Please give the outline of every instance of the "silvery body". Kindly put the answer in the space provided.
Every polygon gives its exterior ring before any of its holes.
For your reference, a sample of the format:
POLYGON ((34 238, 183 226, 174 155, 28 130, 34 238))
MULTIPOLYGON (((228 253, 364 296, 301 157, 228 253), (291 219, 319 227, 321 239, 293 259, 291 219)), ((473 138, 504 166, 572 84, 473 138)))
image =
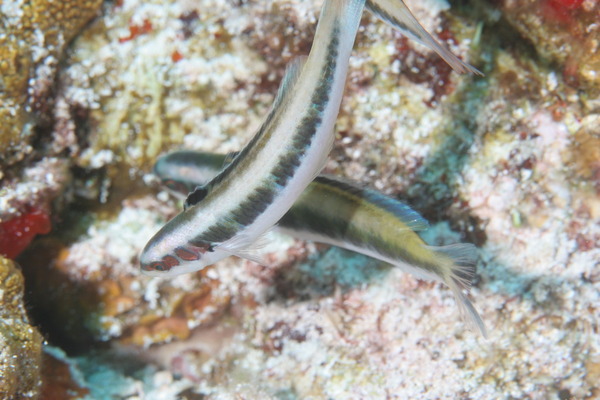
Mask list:
POLYGON ((279 220, 323 167, 334 138, 334 125, 339 109, 347 73, 348 62, 364 6, 364 0, 325 0, 310 53, 304 64, 297 62, 287 74, 271 112, 255 136, 227 167, 209 183, 193 192, 186 203, 188 207, 165 225, 147 244, 140 256, 141 271, 149 275, 166 276, 199 270, 232 254, 239 254, 279 220))

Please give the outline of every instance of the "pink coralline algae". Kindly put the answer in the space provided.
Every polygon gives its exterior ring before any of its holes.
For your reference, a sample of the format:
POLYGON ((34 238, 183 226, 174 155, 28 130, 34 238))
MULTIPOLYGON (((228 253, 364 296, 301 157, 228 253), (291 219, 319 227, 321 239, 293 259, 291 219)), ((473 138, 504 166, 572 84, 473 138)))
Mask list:
POLYGON ((51 229, 51 224, 49 216, 45 211, 38 209, 33 209, 21 215, 0 223, 0 254, 12 259, 16 258, 30 243, 36 235, 49 233, 51 229))

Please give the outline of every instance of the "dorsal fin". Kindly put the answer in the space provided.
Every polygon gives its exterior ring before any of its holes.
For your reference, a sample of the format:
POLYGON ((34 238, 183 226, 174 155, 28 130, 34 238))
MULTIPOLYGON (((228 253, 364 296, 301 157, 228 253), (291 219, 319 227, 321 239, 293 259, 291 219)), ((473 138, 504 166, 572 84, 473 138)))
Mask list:
POLYGON ((205 198, 208 192, 208 191, 205 185, 201 185, 203 186, 198 186, 189 194, 184 203, 184 211, 188 209, 188 208, 197 204, 205 198))
POLYGON ((375 190, 362 187, 353 182, 341 178, 328 175, 320 175, 314 181, 332 187, 336 187, 350 194, 384 209, 393 215, 410 229, 414 231, 422 231, 428 229, 429 225, 428 221, 424 218, 416 211, 406 204, 394 198, 385 195, 375 190))
POLYGON ((307 58, 306 56, 298 56, 288 63, 283 77, 279 86, 278 91, 272 106, 272 110, 277 110, 286 99, 291 88, 293 88, 299 77, 307 58))
POLYGON ((422 231, 428 229, 429 225, 428 221, 408 205, 394 198, 386 196, 379 192, 374 190, 365 188, 363 191, 365 199, 385 209, 401 221, 410 229, 414 231, 422 231))
POLYGON ((240 152, 241 151, 234 151, 226 154, 224 161, 223 159, 223 163, 222 167, 224 168, 231 163, 240 152))
POLYGON ((224 162, 223 166, 223 170, 208 183, 206 185, 208 190, 213 186, 219 184, 229 173, 229 171, 235 169, 238 158, 238 154, 243 154, 249 151, 264 133, 269 130, 278 117, 286 107, 293 95, 294 89, 307 58, 306 56, 299 56, 290 61, 287 66, 276 96, 268 114, 265 120, 261 125, 258 131, 250 141, 235 157, 228 157, 229 163, 224 162))

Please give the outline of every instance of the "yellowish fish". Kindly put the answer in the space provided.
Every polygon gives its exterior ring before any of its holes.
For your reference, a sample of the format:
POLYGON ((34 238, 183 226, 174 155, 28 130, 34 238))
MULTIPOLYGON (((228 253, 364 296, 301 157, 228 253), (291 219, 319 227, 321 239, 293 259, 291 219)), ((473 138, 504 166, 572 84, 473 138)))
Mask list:
MULTIPOLYGON (((486 337, 484 322, 467 296, 476 267, 477 253, 475 245, 463 243, 437 247, 427 245, 416 232, 428 229, 428 222, 406 204, 374 190, 362 188, 355 184, 329 176, 320 175, 311 183, 277 225, 277 229, 294 237, 339 246, 390 263, 420 278, 443 282, 452 290, 462 314, 471 325, 486 337)), ((227 162, 225 155, 188 151, 178 151, 163 156, 156 162, 154 170, 163 183, 182 196, 217 174, 227 162)))

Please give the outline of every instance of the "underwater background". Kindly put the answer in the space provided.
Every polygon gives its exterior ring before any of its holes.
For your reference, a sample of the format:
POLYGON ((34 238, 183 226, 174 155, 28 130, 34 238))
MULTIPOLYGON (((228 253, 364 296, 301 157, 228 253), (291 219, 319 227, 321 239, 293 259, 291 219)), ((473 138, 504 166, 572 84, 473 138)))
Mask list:
POLYGON ((480 255, 472 296, 489 330, 487 341, 465 326, 450 291, 441 284, 421 281, 392 267, 356 253, 273 234, 263 251, 271 267, 232 257, 202 271, 169 279, 142 277, 137 256, 150 237, 181 209, 181 202, 162 189, 150 171, 158 155, 179 148, 225 153, 239 150, 250 139, 270 107, 287 64, 310 49, 322 0, 297 0, 79 0, 1 0, 0 13, 0 397, 8 399, 518 399, 600 399, 600 2, 593 0, 441 0, 405 1, 422 25, 460 57, 480 69, 486 76, 458 75, 435 53, 405 38, 365 11, 353 52, 333 150, 324 171, 353 180, 407 202, 432 223, 423 238, 433 246, 467 241, 478 246, 480 255))

